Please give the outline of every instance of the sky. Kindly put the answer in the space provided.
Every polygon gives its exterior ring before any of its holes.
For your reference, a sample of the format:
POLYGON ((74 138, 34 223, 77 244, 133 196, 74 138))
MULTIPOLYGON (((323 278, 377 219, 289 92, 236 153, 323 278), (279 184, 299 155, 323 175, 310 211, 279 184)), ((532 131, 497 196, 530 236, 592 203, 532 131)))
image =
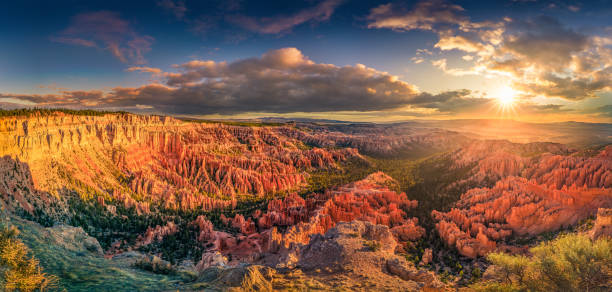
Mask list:
POLYGON ((280 1, 213 0, 105 1, 25 1, 4 1, 0 14, 0 104, 4 107, 52 107, 113 110, 212 118, 301 117, 382 122, 415 119, 510 119, 533 122, 554 122, 571 121, 612 123, 612 1, 550 1, 528 0, 472 1, 366 1, 332 0, 280 1))

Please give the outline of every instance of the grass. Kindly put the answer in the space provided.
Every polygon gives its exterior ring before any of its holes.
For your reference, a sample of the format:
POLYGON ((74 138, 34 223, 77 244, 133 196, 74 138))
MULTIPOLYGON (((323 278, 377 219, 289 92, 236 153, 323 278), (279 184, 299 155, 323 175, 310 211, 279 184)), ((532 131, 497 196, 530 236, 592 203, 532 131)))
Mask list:
POLYGON ((83 250, 72 250, 57 244, 43 227, 35 223, 20 219, 12 218, 11 223, 16 226, 22 231, 19 237, 31 250, 40 263, 44 267, 46 272, 57 277, 59 287, 71 291, 156 291, 172 289, 176 289, 176 285, 182 281, 181 277, 155 274, 124 266, 118 263, 93 254, 83 250))

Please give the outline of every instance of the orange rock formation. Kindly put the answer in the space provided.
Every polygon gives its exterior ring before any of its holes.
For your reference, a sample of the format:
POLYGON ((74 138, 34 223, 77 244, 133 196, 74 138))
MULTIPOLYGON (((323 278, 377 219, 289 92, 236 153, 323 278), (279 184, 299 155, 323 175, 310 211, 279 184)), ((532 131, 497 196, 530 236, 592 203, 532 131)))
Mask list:
MULTIPOLYGON (((24 117, 0 117, 0 156, 8 156, 22 161, 29 166, 33 188, 58 196, 68 187, 84 193, 93 191, 105 201, 115 200, 142 213, 150 210, 151 204, 161 204, 164 208, 185 209, 201 208, 207 210, 236 206, 236 194, 260 195, 290 191, 303 186, 306 180, 306 169, 335 167, 335 163, 359 154, 353 149, 326 150, 319 148, 305 149, 302 142, 283 135, 283 130, 278 127, 241 127, 218 124, 184 122, 170 117, 146 116, 127 114, 109 114, 101 116, 80 116, 58 113, 53 115, 24 117)), ((32 210, 31 204, 18 192, 11 189, 8 193, 14 193, 23 209, 32 210)))
POLYGON ((417 207, 417 202, 408 200, 404 193, 399 194, 390 190, 386 187, 393 179, 379 172, 371 175, 365 179, 322 194, 316 194, 308 199, 304 199, 295 194, 290 195, 283 199, 271 200, 268 205, 268 211, 262 214, 255 213, 253 218, 257 218, 257 224, 250 218, 246 221, 242 215, 237 215, 233 220, 227 219, 227 223, 241 232, 235 235, 214 230, 212 224, 202 216, 198 217, 194 223, 200 228, 199 240, 212 251, 219 251, 223 254, 233 259, 240 259, 255 260, 264 253, 283 253, 297 246, 308 244, 311 234, 323 234, 339 222, 347 222, 358 220, 389 226, 392 233, 398 242, 407 244, 420 238, 424 233, 424 229, 418 225, 418 219, 408 217, 406 210, 417 207), (278 229, 287 230, 283 232, 278 229))
POLYGON ((543 154, 537 159, 526 161, 510 174, 521 176, 508 176, 499 181, 491 188, 478 188, 470 190, 462 195, 455 208, 448 212, 433 211, 432 215, 438 222, 436 226, 440 235, 449 245, 457 248, 461 254, 470 257, 482 256, 493 250, 506 247, 504 241, 511 236, 534 235, 572 225, 580 220, 596 213, 599 207, 612 207, 612 147, 609 146, 594 157, 583 157, 563 155, 543 154))

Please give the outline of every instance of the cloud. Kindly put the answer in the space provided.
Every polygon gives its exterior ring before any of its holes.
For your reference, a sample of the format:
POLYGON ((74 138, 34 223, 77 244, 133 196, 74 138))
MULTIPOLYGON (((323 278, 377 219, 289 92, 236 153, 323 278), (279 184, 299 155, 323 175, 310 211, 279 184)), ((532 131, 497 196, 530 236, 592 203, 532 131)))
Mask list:
POLYGON ((513 78, 513 86, 528 93, 552 97, 558 97, 570 100, 578 100, 593 97, 599 92, 612 89, 612 51, 606 45, 604 39, 578 33, 562 25, 558 20, 547 17, 540 17, 517 24, 508 30, 502 42, 491 56, 480 61, 489 68, 509 75, 513 78))
POLYGON ((129 67, 128 71, 147 72, 164 78, 165 84, 155 83, 135 88, 115 88, 109 91, 66 91, 53 95, 6 95, 2 97, 34 102, 39 106, 83 107, 104 108, 142 109, 149 108, 158 112, 182 114, 229 114, 249 112, 287 113, 296 112, 371 111, 392 110, 408 106, 414 109, 425 109, 431 112, 450 112, 472 106, 486 100, 472 97, 470 91, 455 91, 432 94, 419 91, 415 86, 400 80, 396 76, 359 64, 352 66, 340 66, 313 62, 296 48, 284 48, 267 52, 260 57, 229 62, 219 62, 203 60, 195 60, 175 66, 176 72, 163 72, 157 68, 143 67, 129 67))
POLYGON ((158 68, 146 67, 141 67, 135 66, 133 67, 129 67, 129 68, 125 70, 129 72, 134 72, 136 71, 146 73, 156 74, 160 74, 163 72, 162 70, 158 68))
POLYGON ((165 0, 157 1, 157 5, 165 9, 174 15, 178 20, 182 20, 185 16, 187 9, 184 2, 182 1, 165 0))
POLYGON ((516 111, 518 111, 522 114, 535 114, 533 115, 542 114, 547 114, 568 113, 575 110, 570 109, 563 105, 555 104, 537 104, 532 102, 526 101, 522 101, 515 106, 517 107, 516 111))
POLYGON ((418 29, 423 30, 429 30, 438 32, 447 30, 456 27, 463 31, 468 31, 479 28, 496 26, 499 24, 488 22, 473 22, 464 14, 465 10, 463 7, 448 2, 443 0, 435 0, 431 1, 421 1, 416 3, 411 9, 407 9, 404 5, 393 3, 384 4, 371 9, 367 18, 369 28, 376 28, 380 29, 385 28, 400 31, 406 31, 418 29))
POLYGON ((65 29, 56 35, 50 37, 51 41, 62 43, 81 46, 102 48, 109 51, 118 59, 122 62, 127 63, 142 64, 147 63, 143 55, 150 51, 154 38, 144 35, 137 34, 131 27, 128 21, 121 19, 117 13, 108 11, 98 11, 78 14, 72 18, 70 26, 65 29))
POLYGON ((443 59, 433 60, 432 59, 431 64, 435 67, 441 70, 445 73, 451 75, 456 76, 475 75, 479 73, 477 68, 462 69, 460 68, 448 68, 447 63, 447 59, 445 58, 441 58, 443 59))
POLYGON ((331 16, 335 10, 344 0, 325 0, 313 7, 302 10, 292 15, 272 17, 258 18, 242 15, 237 15, 228 17, 227 20, 244 28, 251 31, 263 34, 277 34, 290 31, 295 26, 308 22, 320 22, 327 21, 331 16))
POLYGON ((411 104, 418 107, 425 108, 435 109, 439 112, 444 113, 455 113, 477 109, 489 104, 492 100, 488 98, 477 97, 473 96, 473 92, 464 88, 463 90, 456 90, 443 92, 438 94, 422 93, 416 97, 411 102, 411 104))
MULTIPOLYGON (((370 28, 385 28, 400 31, 419 29, 432 31, 439 36, 439 41, 433 46, 442 52, 455 50, 477 55, 472 57, 464 57, 463 60, 473 63, 470 69, 448 68, 446 57, 431 61, 432 65, 442 70, 447 74, 458 76, 469 75, 477 75, 500 78, 507 78, 514 88, 532 96, 539 95, 547 97, 555 97, 573 101, 596 97, 599 92, 612 90, 612 39, 602 36, 590 36, 574 31, 553 18, 542 16, 523 21, 504 18, 500 21, 472 22, 465 14, 465 10, 460 6, 439 0, 417 2, 410 11, 396 4, 385 4, 372 9, 368 18, 370 28)), ((422 62, 423 58, 417 55, 414 59, 422 62)))
POLYGON ((612 105, 604 105, 590 110, 588 111, 596 114, 596 116, 607 118, 612 118, 612 105))
POLYGON ((404 31, 417 29, 428 30, 433 30, 437 27, 443 25, 460 25, 467 22, 467 18, 459 13, 465 10, 461 6, 455 5, 441 1, 422 1, 414 5, 413 9, 409 11, 397 4, 389 3, 373 8, 367 18, 370 22, 368 25, 369 28, 387 28, 397 30, 404 30, 404 31))
POLYGON ((585 36, 563 26, 555 19, 547 17, 539 17, 535 19, 518 24, 516 29, 512 31, 507 35, 501 48, 502 52, 509 53, 520 58, 529 63, 539 65, 558 66, 557 69, 567 66, 571 60, 573 54, 585 50, 588 45, 588 38, 585 36))
POLYGON ((486 45, 476 40, 473 40, 467 37, 459 35, 455 36, 451 35, 440 37, 439 41, 433 46, 443 51, 453 50, 455 49, 470 53, 486 53, 494 49, 491 45, 486 45))

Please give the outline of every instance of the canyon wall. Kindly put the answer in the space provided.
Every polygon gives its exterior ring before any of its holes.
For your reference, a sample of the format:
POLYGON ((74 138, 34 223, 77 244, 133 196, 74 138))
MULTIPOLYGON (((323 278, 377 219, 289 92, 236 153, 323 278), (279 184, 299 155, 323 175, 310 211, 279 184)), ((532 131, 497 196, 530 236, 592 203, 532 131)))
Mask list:
MULTIPOLYGON (((118 201, 129 207, 135 207, 140 213, 150 211, 150 204, 161 204, 164 208, 187 209, 201 208, 206 210, 236 206, 236 195, 253 195, 258 196, 296 190, 304 185, 307 179, 307 170, 336 167, 336 163, 359 155, 355 149, 329 150, 307 147, 300 141, 282 135, 278 129, 271 127, 241 127, 219 124, 184 122, 170 117, 111 114, 92 116, 57 114, 8 117, 0 118, 0 155, 27 164, 34 188, 60 198, 63 191, 72 190, 100 197, 102 201, 118 201)), ((22 209, 33 209, 26 198, 20 201, 22 209)))

